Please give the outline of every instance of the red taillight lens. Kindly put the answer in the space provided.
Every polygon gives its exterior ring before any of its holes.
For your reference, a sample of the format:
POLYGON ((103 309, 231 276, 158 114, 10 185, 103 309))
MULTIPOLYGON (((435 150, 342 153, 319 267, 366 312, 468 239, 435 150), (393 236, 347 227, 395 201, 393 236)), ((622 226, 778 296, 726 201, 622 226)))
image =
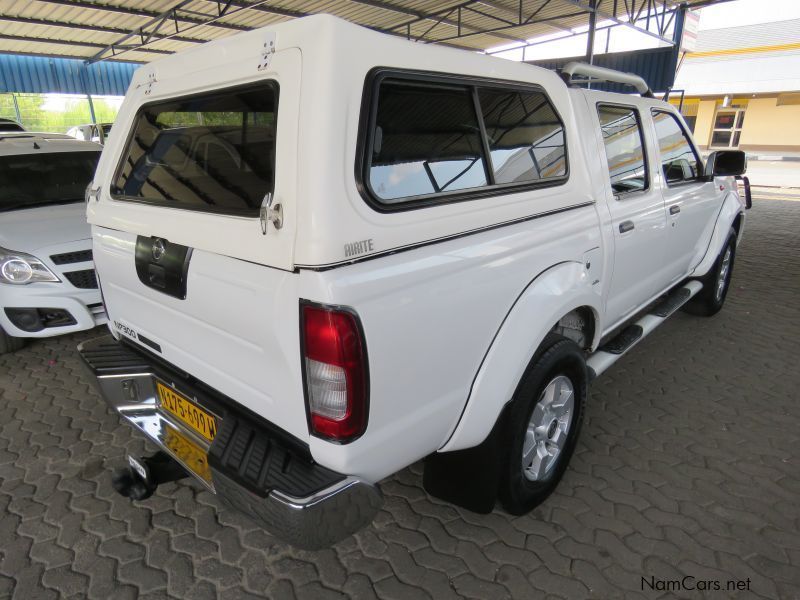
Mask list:
POLYGON ((302 305, 303 332, 307 403, 309 408, 311 430, 315 435, 340 442, 351 441, 363 433, 367 423, 368 407, 367 361, 365 347, 357 317, 350 312, 311 305, 302 305))

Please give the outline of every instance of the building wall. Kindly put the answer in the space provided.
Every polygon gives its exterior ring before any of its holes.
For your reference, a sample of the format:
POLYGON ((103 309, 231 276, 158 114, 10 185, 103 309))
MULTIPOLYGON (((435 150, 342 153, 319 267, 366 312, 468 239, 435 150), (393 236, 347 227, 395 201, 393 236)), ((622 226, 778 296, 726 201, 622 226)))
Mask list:
POLYGON ((749 101, 745 114, 740 143, 740 149, 749 150, 789 150, 800 151, 800 105, 777 106, 777 97, 767 97, 765 98, 754 98, 749 101))
POLYGON ((697 144, 704 150, 708 147, 710 139, 713 121, 715 114, 716 100, 700 100, 694 131, 694 137, 697 144))
MULTIPOLYGON (((760 151, 767 152, 800 152, 800 105, 778 105, 777 96, 747 99, 745 114, 739 149, 752 152, 760 151)), ((723 97, 718 98, 705 98, 699 100, 693 134, 696 142, 701 150, 708 150, 717 106, 721 104, 723 97)))

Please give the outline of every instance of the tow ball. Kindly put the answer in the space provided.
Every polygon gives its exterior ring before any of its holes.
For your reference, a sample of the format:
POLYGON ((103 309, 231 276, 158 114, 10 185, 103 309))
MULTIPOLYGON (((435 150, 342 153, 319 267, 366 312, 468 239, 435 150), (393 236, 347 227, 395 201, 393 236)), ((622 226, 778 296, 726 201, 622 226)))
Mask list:
POLYGON ((160 451, 149 457, 141 457, 127 456, 128 466, 114 471, 112 475, 112 486, 119 494, 132 500, 142 500, 150 498, 160 484, 175 481, 189 476, 188 472, 175 460, 163 452, 160 451))

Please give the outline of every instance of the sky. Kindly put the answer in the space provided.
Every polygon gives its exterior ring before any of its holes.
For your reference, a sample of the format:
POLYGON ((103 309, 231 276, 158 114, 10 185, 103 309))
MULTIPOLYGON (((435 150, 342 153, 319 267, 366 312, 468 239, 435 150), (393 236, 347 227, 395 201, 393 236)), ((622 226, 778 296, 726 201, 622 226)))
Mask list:
MULTIPOLYGON (((700 9, 700 18, 699 29, 704 30, 756 24, 789 19, 800 19, 800 0, 736 0, 700 9)), ((587 40, 585 33, 564 39, 557 39, 567 34, 561 32, 527 41, 532 42, 552 41, 527 47, 524 51, 510 44, 488 49, 487 53, 514 60, 532 60, 585 55, 587 40)), ((657 47, 660 43, 656 39, 623 26, 619 26, 608 29, 599 29, 612 23, 598 20, 595 38, 595 53, 602 53, 606 51, 614 52, 657 47)), ((587 27, 572 30, 585 32, 587 27)))

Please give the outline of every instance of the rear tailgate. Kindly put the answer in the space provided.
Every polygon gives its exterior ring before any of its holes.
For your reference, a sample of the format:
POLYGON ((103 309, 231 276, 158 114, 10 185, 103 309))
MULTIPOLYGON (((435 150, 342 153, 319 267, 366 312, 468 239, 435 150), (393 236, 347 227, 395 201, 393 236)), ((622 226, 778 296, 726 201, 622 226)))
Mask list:
POLYGON ((199 54, 190 62, 170 58, 144 67, 133 81, 100 164, 88 203, 88 218, 93 227, 94 258, 114 334, 129 339, 238 402, 301 439, 309 435, 302 393, 299 352, 297 276, 293 270, 297 139, 301 57, 298 49, 291 48, 275 52, 267 69, 259 71, 253 61, 235 60, 233 50, 224 65, 199 54), (262 201, 269 192, 284 211, 280 228, 259 218, 262 201), (188 71, 185 64, 204 64, 202 71, 188 71))

